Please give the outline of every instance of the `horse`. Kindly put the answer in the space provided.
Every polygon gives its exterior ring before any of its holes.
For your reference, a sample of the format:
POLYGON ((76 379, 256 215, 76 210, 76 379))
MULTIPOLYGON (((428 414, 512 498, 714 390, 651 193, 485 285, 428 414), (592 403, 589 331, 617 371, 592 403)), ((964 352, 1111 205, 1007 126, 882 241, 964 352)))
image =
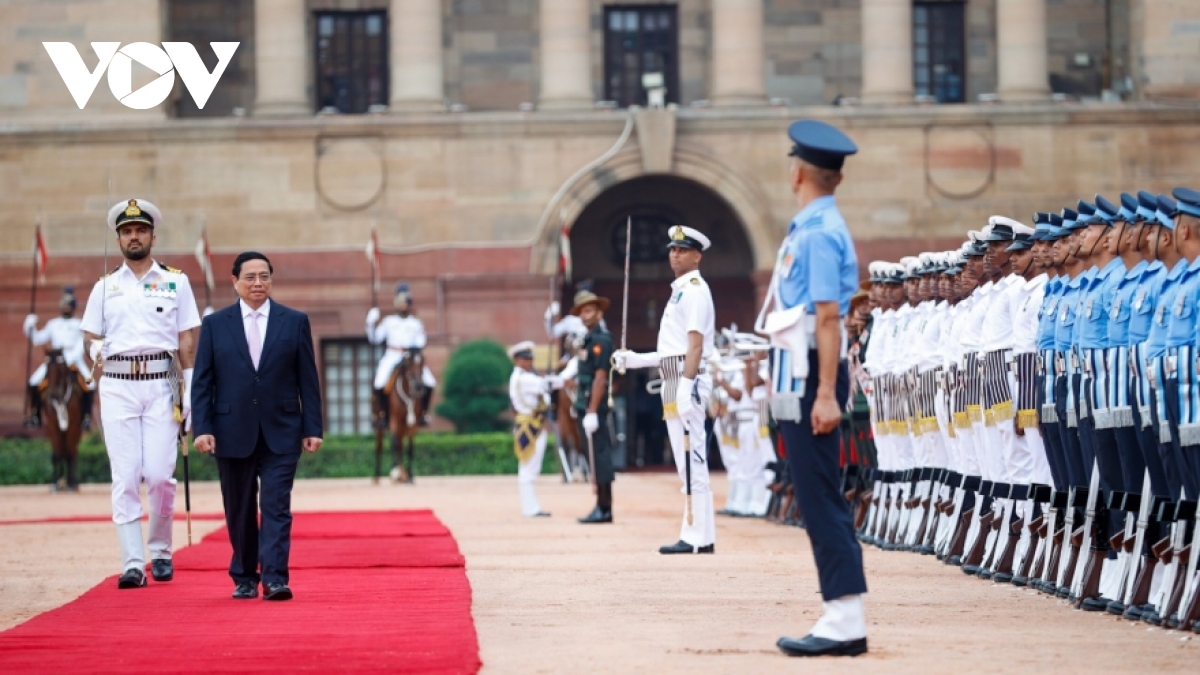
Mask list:
POLYGON ((56 491, 63 490, 78 492, 77 457, 82 430, 83 414, 81 396, 83 389, 79 373, 68 365, 61 349, 47 351, 47 364, 46 377, 40 391, 48 438, 51 444, 53 456, 53 487, 56 491))
MULTIPOLYGON (((422 405, 424 390, 423 376, 424 358, 421 349, 406 349, 404 357, 394 370, 388 385, 388 431, 392 441, 393 466, 389 474, 393 482, 413 483, 413 462, 415 437, 419 429, 419 421, 424 413, 422 405)), ((377 484, 381 476, 383 441, 384 430, 377 425, 375 448, 375 472, 373 482, 377 484)), ((375 410, 377 416, 382 411, 375 410)))
POLYGON ((590 469, 577 423, 577 412, 573 406, 578 394, 575 380, 565 382, 554 398, 556 441, 563 449, 569 466, 563 468, 574 478, 586 475, 590 469))

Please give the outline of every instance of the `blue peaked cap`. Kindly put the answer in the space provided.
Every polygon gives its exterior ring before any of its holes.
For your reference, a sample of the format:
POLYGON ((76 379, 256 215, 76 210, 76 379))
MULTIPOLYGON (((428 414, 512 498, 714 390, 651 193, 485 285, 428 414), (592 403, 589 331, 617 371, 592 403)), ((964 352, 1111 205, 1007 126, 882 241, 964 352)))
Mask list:
POLYGON ((1138 206, 1136 210, 1136 215, 1145 220, 1157 223, 1155 215, 1158 206, 1157 199, 1153 194, 1145 191, 1139 191, 1137 195, 1138 206))
POLYGON ((1200 191, 1184 187, 1178 187, 1173 190, 1172 195, 1176 199, 1178 211, 1190 216, 1200 218, 1200 191))
POLYGON ((1176 202, 1165 195, 1158 195, 1156 199, 1157 205, 1155 213, 1155 219, 1157 223, 1171 230, 1175 229, 1174 217, 1178 211, 1176 202))
POLYGON ((789 154, 817 167, 833 170, 841 170, 846 156, 855 154, 858 150, 857 146, 845 133, 833 126, 817 120, 800 120, 791 124, 788 129, 788 135, 794 145, 789 154))

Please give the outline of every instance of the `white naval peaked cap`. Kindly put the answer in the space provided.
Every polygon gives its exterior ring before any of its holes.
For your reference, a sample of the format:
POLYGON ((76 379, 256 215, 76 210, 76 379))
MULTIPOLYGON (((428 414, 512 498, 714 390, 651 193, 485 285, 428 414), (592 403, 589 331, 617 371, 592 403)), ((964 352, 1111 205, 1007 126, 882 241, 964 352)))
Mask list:
POLYGON ((901 262, 906 273, 911 274, 915 273, 922 265, 922 261, 917 257, 909 256, 901 259, 901 262))
POLYGON ((1024 235, 1031 236, 1035 233, 1035 229, 1017 221, 1013 221, 1011 226, 1015 235, 1024 235))
POLYGON ((874 261, 869 263, 868 270, 869 274, 873 276, 876 275, 882 271, 888 263, 881 261, 874 261))
POLYGON ((968 232, 969 243, 964 245, 965 247, 971 243, 981 241, 986 235, 982 232, 978 230, 972 230, 968 232))
POLYGON ((107 216, 107 224, 114 232, 120 224, 128 223, 146 223, 157 229, 162 221, 162 215, 157 206, 147 200, 132 198, 113 205, 109 210, 107 216))
POLYGON ((692 248, 696 250, 703 251, 707 250, 711 245, 711 241, 704 234, 693 228, 680 225, 674 225, 669 229, 670 240, 667 248, 676 247, 692 248))
MULTIPOLYGON (((1010 227, 1016 233, 1020 232, 1019 228, 1025 227, 1019 221, 1000 215, 994 215, 989 218, 989 227, 994 227, 997 225, 1004 225, 1010 227)), ((1032 233, 1031 228, 1028 232, 1032 233)))
POLYGON ((527 340, 518 343, 509 348, 507 352, 509 358, 514 360, 521 357, 528 358, 532 358, 536 345, 533 341, 527 340))

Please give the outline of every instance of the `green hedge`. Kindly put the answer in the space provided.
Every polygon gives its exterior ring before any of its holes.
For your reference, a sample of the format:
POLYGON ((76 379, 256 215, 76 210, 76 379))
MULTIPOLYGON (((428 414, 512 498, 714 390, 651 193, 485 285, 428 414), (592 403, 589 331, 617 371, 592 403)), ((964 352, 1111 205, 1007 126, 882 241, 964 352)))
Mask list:
MULTIPOLYGON (((511 433, 506 432, 477 434, 422 433, 415 440, 415 476, 515 474, 517 466, 511 433)), ((374 469, 374 436, 336 436, 327 438, 320 452, 302 455, 297 474, 299 478, 339 478, 372 476, 374 469)), ((43 439, 0 439, 0 485, 49 483, 52 471, 51 453, 48 442, 43 439)), ((79 455, 79 476, 82 483, 105 483, 111 480, 106 452, 98 436, 93 434, 82 440, 79 455)), ((191 480, 218 480, 214 458, 194 452, 189 455, 191 480)), ((543 473, 554 474, 561 470, 551 439, 543 467, 543 473)), ((383 466, 385 474, 390 468, 390 453, 385 445, 383 466)), ((182 480, 182 460, 177 465, 176 478, 182 480)))

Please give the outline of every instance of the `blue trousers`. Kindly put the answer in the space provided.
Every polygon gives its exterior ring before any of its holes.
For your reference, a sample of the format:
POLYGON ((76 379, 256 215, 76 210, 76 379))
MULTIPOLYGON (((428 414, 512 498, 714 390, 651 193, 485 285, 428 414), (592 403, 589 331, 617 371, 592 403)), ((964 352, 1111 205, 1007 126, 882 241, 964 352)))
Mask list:
MULTIPOLYGON (((809 351, 810 371, 814 376, 809 382, 801 402, 801 420, 797 422, 780 421, 779 427, 785 446, 796 498, 813 550, 822 597, 826 601, 867 592, 862 560, 862 550, 854 535, 853 518, 842 490, 842 474, 840 466, 841 427, 826 435, 813 435, 811 415, 816 393, 815 375, 819 368, 815 351, 809 351)), ((846 401, 849 393, 849 379, 846 363, 842 362, 837 369, 836 400, 846 401)))

